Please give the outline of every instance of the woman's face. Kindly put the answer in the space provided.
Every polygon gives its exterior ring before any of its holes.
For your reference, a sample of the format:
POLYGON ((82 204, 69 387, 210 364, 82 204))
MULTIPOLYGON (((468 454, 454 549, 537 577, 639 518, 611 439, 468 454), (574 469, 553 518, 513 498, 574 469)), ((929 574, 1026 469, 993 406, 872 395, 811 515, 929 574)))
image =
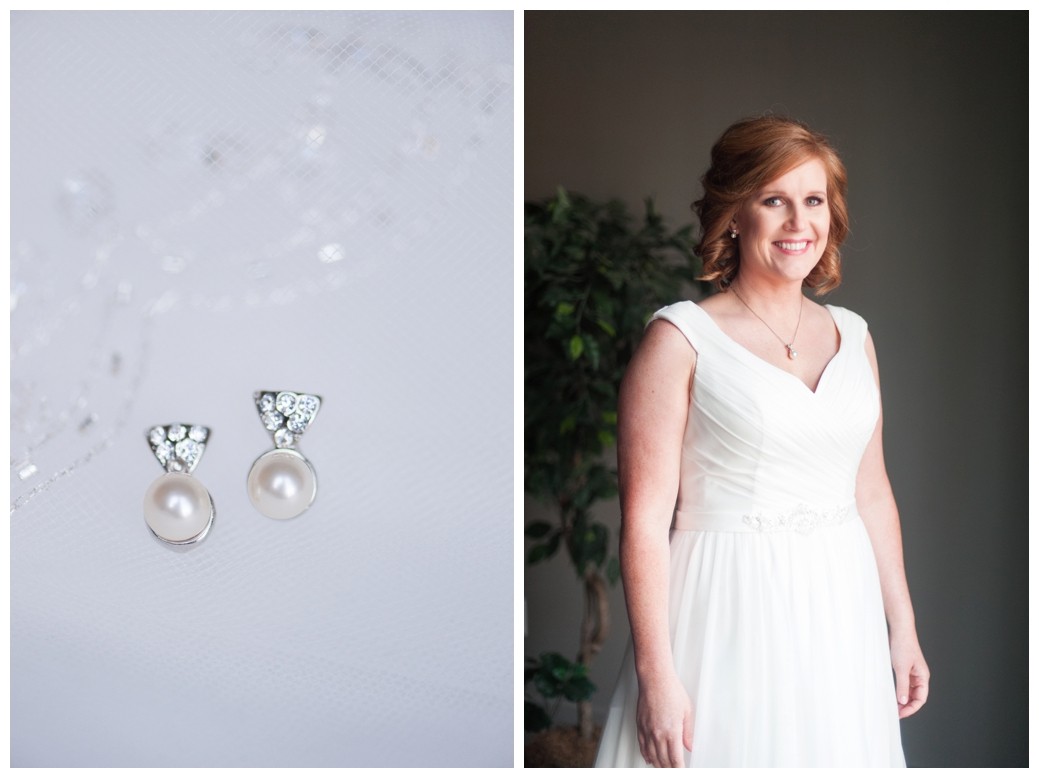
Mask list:
POLYGON ((811 158, 766 185, 743 204, 735 219, 739 237, 740 264, 739 271, 741 275, 766 273, 776 280, 802 281, 818 263, 827 244, 830 220, 826 172, 821 160, 811 158))

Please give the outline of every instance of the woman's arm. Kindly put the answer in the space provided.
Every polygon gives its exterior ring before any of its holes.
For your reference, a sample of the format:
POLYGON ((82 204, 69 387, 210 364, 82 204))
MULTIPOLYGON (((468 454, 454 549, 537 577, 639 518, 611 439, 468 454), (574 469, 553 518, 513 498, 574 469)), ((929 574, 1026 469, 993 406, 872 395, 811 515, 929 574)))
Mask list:
POLYGON ((663 320, 651 322, 620 387, 618 418, 618 464, 622 515, 620 558, 627 608, 631 627, 639 689, 637 717, 638 740, 643 757, 651 766, 680 767, 685 764, 681 746, 692 750, 692 712, 689 697, 676 675, 670 644, 668 610, 669 586, 669 530, 678 490, 682 442, 687 419, 695 353, 676 327, 663 320))
MULTIPOLYGON (((928 694, 929 671, 920 648, 915 626, 915 620, 905 574, 899 517, 883 458, 882 433, 882 409, 874 433, 867 447, 857 476, 856 501, 871 541, 876 558, 888 627, 900 719, 912 715, 926 702, 928 694)), ((866 350, 879 390, 879 372, 872 338, 867 335, 866 350)))

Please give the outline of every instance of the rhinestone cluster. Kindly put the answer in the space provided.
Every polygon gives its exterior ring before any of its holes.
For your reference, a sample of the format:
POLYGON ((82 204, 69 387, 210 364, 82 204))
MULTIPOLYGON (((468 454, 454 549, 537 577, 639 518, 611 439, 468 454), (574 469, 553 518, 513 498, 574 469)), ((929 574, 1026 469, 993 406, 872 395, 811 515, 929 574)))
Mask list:
POLYGON ((272 433, 277 448, 293 448, 299 438, 308 428, 313 421, 321 405, 321 397, 314 395, 284 391, 262 391, 255 394, 257 408, 262 422, 267 430, 272 433))
POLYGON ((839 524, 846 520, 851 512, 851 506, 847 505, 837 508, 822 509, 801 504, 788 513, 782 514, 768 514, 760 512, 742 517, 743 522, 752 528, 761 532, 784 531, 795 531, 805 535, 818 527, 839 524))
POLYGON ((162 466, 169 472, 193 472, 203 453, 210 433, 208 428, 196 425, 190 426, 178 423, 165 426, 157 426, 150 429, 147 434, 149 444, 154 454, 162 466))

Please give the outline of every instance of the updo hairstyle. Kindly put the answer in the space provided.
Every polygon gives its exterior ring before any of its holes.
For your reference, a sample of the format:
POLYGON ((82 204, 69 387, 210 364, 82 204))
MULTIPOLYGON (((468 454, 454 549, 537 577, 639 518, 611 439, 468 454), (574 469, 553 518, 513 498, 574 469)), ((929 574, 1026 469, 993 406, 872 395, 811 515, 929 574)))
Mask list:
POLYGON ((847 185, 846 171, 835 150, 824 136, 814 132, 802 123, 785 117, 768 115, 739 121, 726 130, 712 148, 710 167, 701 179, 704 191, 703 198, 694 202, 692 207, 701 224, 701 240, 695 250, 703 262, 702 280, 711 281, 720 291, 729 287, 739 271, 739 242, 729 236, 729 226, 745 201, 770 182, 812 158, 820 160, 825 168, 827 179, 827 201, 830 211, 830 224, 827 245, 820 260, 804 281, 804 286, 822 294, 836 288, 841 280, 839 249, 849 231, 846 197, 847 185))

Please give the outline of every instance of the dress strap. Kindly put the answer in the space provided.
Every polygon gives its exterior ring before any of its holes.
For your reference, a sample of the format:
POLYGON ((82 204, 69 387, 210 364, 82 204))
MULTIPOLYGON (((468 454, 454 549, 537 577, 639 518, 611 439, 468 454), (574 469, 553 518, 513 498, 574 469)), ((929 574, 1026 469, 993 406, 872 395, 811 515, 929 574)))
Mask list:
POLYGON ((841 334, 842 340, 846 340, 852 345, 861 345, 865 343, 868 330, 868 326, 865 320, 858 314, 848 309, 838 306, 826 305, 841 334))
POLYGON ((703 355, 705 349, 709 350, 718 345, 718 339, 721 332, 708 314, 692 301, 683 301, 662 308, 652 315, 650 320, 663 319, 677 327, 698 354, 703 355))

